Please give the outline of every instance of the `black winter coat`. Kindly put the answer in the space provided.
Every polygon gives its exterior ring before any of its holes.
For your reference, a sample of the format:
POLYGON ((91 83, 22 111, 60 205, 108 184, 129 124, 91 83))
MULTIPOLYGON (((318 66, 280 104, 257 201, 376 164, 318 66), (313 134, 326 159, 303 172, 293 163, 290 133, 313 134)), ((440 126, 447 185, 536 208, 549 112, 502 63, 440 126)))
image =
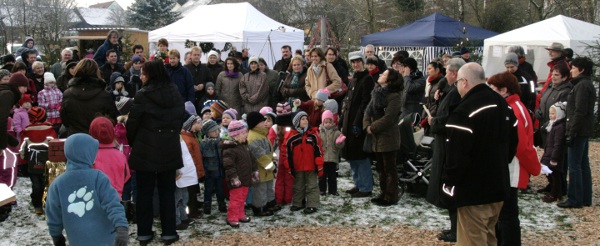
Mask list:
POLYGON ((346 137, 345 145, 342 149, 342 156, 347 160, 360 160, 366 158, 367 154, 363 152, 363 145, 366 134, 362 123, 364 112, 371 99, 371 92, 374 87, 374 80, 369 74, 367 70, 355 72, 349 85, 347 94, 345 98, 341 112, 341 131, 346 137), (360 134, 354 134, 352 130, 353 126, 357 126, 361 130, 360 134))
POLYGON ((442 191, 441 175, 444 167, 446 152, 445 142, 447 137, 445 125, 451 112, 450 107, 454 108, 456 104, 460 103, 461 99, 455 85, 446 87, 450 89, 445 95, 438 105, 436 115, 431 119, 430 132, 434 135, 432 163, 426 199, 430 203, 441 208, 450 208, 455 207, 451 200, 442 191))
POLYGON ((16 87, 10 86, 7 84, 0 84, 0 150, 7 148, 7 145, 15 146, 18 145, 18 141, 7 132, 8 118, 13 107, 20 99, 20 93, 16 87))
POLYGON ((591 137, 594 132, 594 123, 595 119, 594 112, 594 107, 596 100, 596 94, 595 89, 590 77, 581 75, 571 80, 573 88, 568 95, 567 102, 567 113, 566 111, 567 119, 567 130, 566 135, 570 137, 591 137))
POLYGON ((304 102, 310 100, 310 98, 306 91, 305 86, 305 82, 307 74, 307 67, 303 67, 303 70, 299 76, 297 86, 293 89, 292 86, 293 72, 287 74, 287 76, 280 89, 281 96, 284 101, 288 101, 290 98, 299 99, 304 102))
POLYGON ((112 96, 106 89, 106 83, 100 79, 92 77, 75 77, 68 82, 68 87, 63 94, 63 98, 60 111, 62 122, 68 129, 68 136, 77 133, 88 133, 90 125, 94 118, 100 115, 108 117, 110 119, 115 120, 119 114, 112 96))
POLYGON ((180 133, 183 122, 184 114, 184 103, 176 85, 170 82, 162 85, 152 84, 145 86, 137 92, 129 116, 126 126, 127 130, 127 138, 131 147, 132 147, 129 162, 130 167, 134 170, 152 172, 159 172, 178 169, 183 167, 182 153, 180 143, 180 133))
MULTIPOLYGON (((216 84, 216 77, 213 77, 213 76, 207 65, 200 63, 198 65, 194 65, 194 64, 190 62, 190 63, 184 66, 184 67, 188 69, 192 76, 193 80, 193 84, 196 85, 202 84, 204 85, 208 82, 212 82, 216 84)), ((205 93, 205 88, 201 89, 203 90, 197 91, 195 93, 195 99, 194 103, 196 103, 205 93)), ((218 77, 218 72, 217 75, 218 77)))
POLYGON ((569 81, 565 81, 557 85, 551 83, 544 92, 541 96, 540 104, 538 108, 535 113, 536 118, 540 121, 540 125, 546 124, 549 120, 549 108, 557 102, 567 102, 568 96, 572 89, 572 85, 569 81))
POLYGON ((452 112, 446 124, 447 137, 446 142, 446 153, 453 153, 446 155, 442 176, 442 182, 450 187, 455 186, 453 198, 457 207, 487 204, 503 201, 507 198, 510 188, 510 183, 508 165, 516 153, 516 147, 518 142, 517 129, 513 126, 516 121, 514 114, 504 98, 483 83, 475 86, 463 96, 461 101, 452 112))
POLYGON ((545 165, 551 168, 550 161, 556 161, 558 164, 557 170, 561 170, 564 163, 564 158, 566 150, 566 146, 565 144, 566 140, 565 135, 566 125, 566 121, 564 118, 554 122, 550 131, 548 134, 544 148, 544 152, 540 162, 545 165))

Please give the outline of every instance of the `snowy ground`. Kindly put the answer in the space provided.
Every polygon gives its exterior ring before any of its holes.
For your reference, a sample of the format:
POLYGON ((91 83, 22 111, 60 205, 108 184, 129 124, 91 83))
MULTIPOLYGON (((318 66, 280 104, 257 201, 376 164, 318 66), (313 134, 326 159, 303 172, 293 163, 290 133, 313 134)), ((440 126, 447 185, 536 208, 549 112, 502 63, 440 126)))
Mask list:
MULTIPOLYGON (((187 230, 178 232, 182 243, 193 242, 195 238, 216 238, 223 235, 239 232, 260 233, 271 227, 292 227, 304 225, 322 226, 335 225, 341 226, 376 227, 388 228, 400 225, 410 225, 422 229, 441 230, 449 227, 447 212, 430 205, 422 197, 408 193, 404 194, 398 205, 389 207, 380 207, 372 205, 368 198, 352 199, 342 191, 352 188, 349 166, 347 163, 341 163, 338 180, 341 197, 329 196, 321 197, 321 207, 317 213, 309 215, 305 215, 300 212, 291 212, 288 205, 274 216, 261 218, 253 217, 250 211, 245 210, 252 219, 251 223, 241 225, 240 229, 233 229, 225 223, 226 213, 219 213, 215 205, 212 214, 203 217, 193 222, 187 230)), ((19 178, 15 190, 18 195, 18 204, 5 222, 0 223, 0 246, 7 245, 52 245, 43 216, 36 216, 29 204, 30 182, 28 178, 19 178)), ((543 232, 572 221, 576 222, 577 218, 570 214, 561 212, 555 205, 541 202, 541 195, 537 194, 520 194, 521 222, 523 232, 543 232)), ((136 226, 131 224, 130 231, 130 243, 135 246, 136 226)), ((155 220, 155 229, 159 234, 160 227, 155 220)), ((154 245, 160 245, 159 240, 155 239, 154 245)), ((374 193, 378 193, 377 187, 374 193)))

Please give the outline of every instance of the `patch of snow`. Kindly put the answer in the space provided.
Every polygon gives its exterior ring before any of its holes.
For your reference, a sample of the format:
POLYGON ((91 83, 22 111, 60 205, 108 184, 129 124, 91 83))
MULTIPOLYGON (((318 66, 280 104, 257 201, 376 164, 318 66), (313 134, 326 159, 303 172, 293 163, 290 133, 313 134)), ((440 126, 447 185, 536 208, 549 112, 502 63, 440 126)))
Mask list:
MULTIPOLYGON (((225 223, 226 213, 219 213, 214 201, 212 213, 194 221, 187 230, 178 231, 181 242, 189 242, 199 237, 214 238, 224 235, 238 232, 259 233, 270 227, 293 227, 307 225, 325 226, 334 225, 364 227, 379 227, 388 228, 403 224, 410 225, 424 229, 440 230, 450 228, 447 211, 436 207, 426 202, 424 198, 410 193, 404 193, 397 206, 379 207, 372 204, 369 198, 351 198, 344 191, 353 187, 349 166, 346 162, 339 164, 338 191, 341 196, 323 196, 317 213, 305 215, 301 211, 291 212, 288 205, 273 216, 267 217, 254 217, 249 209, 245 211, 252 219, 251 223, 244 224, 238 229, 233 229, 225 223)), ((14 190, 17 194, 18 204, 13 210, 8 219, 0 224, 0 246, 9 245, 35 245, 52 243, 44 218, 33 213, 33 209, 29 204, 30 182, 28 178, 19 178, 14 190)), ((562 223, 572 223, 578 219, 561 212, 554 203, 542 203, 540 194, 520 194, 519 201, 521 226, 523 231, 546 231, 553 228, 562 223)), ((130 243, 134 243, 137 229, 135 224, 130 224, 130 243)), ((154 227, 156 231, 156 235, 160 235, 159 219, 155 219, 154 227)), ((379 192, 378 185, 375 185, 374 196, 379 192)), ((159 240, 155 239, 153 244, 159 245, 159 240)), ((375 183, 379 184, 376 176, 375 183)))

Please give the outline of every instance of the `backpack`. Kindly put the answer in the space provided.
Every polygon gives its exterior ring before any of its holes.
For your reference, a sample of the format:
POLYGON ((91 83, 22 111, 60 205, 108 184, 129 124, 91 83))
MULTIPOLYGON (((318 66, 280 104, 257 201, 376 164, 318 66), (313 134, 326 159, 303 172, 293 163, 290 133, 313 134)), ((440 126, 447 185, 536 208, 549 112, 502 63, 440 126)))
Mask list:
POLYGON ((30 141, 28 137, 23 140, 24 143, 22 147, 24 154, 25 159, 27 163, 28 172, 31 174, 46 174, 46 163, 49 159, 48 155, 49 145, 49 141, 53 139, 52 137, 48 137, 45 141, 36 143, 30 141))

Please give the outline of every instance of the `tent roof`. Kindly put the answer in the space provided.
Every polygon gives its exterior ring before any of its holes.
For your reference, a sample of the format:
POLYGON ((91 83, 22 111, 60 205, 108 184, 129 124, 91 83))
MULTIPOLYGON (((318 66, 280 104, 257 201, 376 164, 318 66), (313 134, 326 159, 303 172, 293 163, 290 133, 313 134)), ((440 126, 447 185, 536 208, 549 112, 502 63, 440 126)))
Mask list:
POLYGON ((184 42, 189 39, 195 41, 230 42, 244 42, 253 41, 264 42, 267 35, 272 32, 271 38, 284 41, 285 37, 294 37, 289 41, 297 41, 298 37, 303 39, 304 31, 278 22, 270 18, 259 11, 246 1, 242 3, 228 3, 212 5, 201 5, 194 9, 186 16, 176 22, 164 27, 151 31, 149 35, 149 42, 155 42, 162 37, 168 37, 169 41, 178 42, 184 42), (249 40, 248 33, 265 34, 265 38, 258 40, 249 40), (285 33, 276 30, 283 26, 285 29, 285 33), (225 13, 227 15, 226 20, 222 20, 225 13), (196 28, 199 24, 203 28, 196 28), (205 24, 212 23, 209 25, 201 25, 205 24))
POLYGON ((447 46, 453 46, 459 43, 461 38, 469 38, 470 41, 475 42, 497 35, 497 33, 469 25, 444 15, 437 13, 431 15, 406 25, 382 32, 375 33, 363 36, 361 40, 362 45, 372 44, 376 46, 447 46), (463 28, 466 29, 466 34, 462 33, 463 28))
POLYGON ((572 18, 560 15, 541 21, 489 38, 485 40, 485 45, 537 45, 541 44, 545 45, 549 45, 553 42, 559 42, 564 44, 568 44, 574 41, 581 41, 588 42, 597 39, 600 34, 600 26, 572 18))

